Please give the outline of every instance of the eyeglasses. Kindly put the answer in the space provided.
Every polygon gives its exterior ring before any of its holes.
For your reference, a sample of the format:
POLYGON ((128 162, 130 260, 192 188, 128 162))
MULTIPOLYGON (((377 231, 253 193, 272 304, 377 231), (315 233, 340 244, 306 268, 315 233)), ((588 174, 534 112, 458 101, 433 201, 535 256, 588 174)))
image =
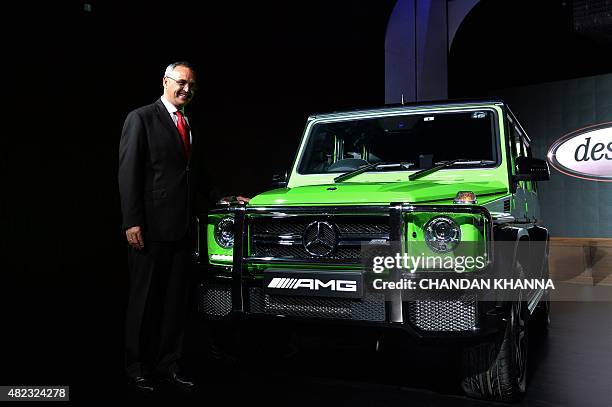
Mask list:
POLYGON ((185 88, 185 86, 189 85, 189 88, 194 91, 196 91, 198 88, 196 82, 191 82, 184 80, 178 80, 170 76, 166 76, 166 77, 175 81, 180 88, 185 88))

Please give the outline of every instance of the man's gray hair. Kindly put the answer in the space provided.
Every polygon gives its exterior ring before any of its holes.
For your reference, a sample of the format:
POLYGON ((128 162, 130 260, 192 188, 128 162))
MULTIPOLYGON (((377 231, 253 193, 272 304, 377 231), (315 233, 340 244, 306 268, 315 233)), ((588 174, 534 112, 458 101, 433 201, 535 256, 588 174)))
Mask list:
POLYGON ((179 61, 170 64, 166 67, 164 75, 165 77, 170 76, 171 78, 173 72, 176 67, 181 66, 187 67, 195 73, 195 69, 193 67, 189 62, 185 61, 179 61))

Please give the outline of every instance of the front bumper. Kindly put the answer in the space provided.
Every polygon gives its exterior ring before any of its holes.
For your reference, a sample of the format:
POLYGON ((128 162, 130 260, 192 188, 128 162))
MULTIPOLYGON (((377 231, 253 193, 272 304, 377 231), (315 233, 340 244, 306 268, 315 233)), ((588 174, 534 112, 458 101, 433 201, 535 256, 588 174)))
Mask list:
MULTIPOLYGON (((504 331, 508 306, 503 303, 479 301, 467 292, 455 291, 444 294, 442 298, 408 298, 398 293, 386 294, 367 291, 361 299, 309 297, 271 295, 264 291, 262 279, 248 270, 254 264, 287 265, 284 259, 249 257, 248 244, 248 216, 293 216, 306 213, 331 214, 346 212, 347 208, 330 207, 254 208, 239 206, 222 211, 234 213, 234 235, 233 262, 223 270, 216 270, 214 266, 202 265, 202 280, 198 288, 198 307, 201 314, 211 319, 257 318, 293 320, 304 322, 363 325, 384 328, 399 329, 417 338, 483 339, 492 336, 497 336, 504 331)), ((389 242, 399 242, 400 248, 405 246, 405 230, 404 215, 408 212, 445 212, 478 213, 485 218, 488 258, 493 261, 492 241, 492 218, 484 207, 438 206, 429 205, 419 206, 392 203, 388 206, 350 206, 351 213, 375 214, 386 214, 389 222, 389 242)), ((395 281, 399 280, 401 273, 392 269, 390 278, 395 281)))
POLYGON ((243 279, 243 283, 238 293, 241 297, 242 309, 233 309, 233 294, 235 287, 230 276, 212 275, 209 270, 198 286, 198 311, 205 319, 214 320, 262 319, 306 323, 347 325, 400 330, 413 338, 429 340, 440 339, 475 341, 498 340, 505 330, 508 308, 505 303, 498 303, 479 301, 470 293, 453 291, 435 299, 417 298, 403 299, 401 309, 401 317, 399 321, 392 311, 397 309, 397 304, 381 293, 368 292, 360 299, 271 295, 265 292, 261 279, 243 279))

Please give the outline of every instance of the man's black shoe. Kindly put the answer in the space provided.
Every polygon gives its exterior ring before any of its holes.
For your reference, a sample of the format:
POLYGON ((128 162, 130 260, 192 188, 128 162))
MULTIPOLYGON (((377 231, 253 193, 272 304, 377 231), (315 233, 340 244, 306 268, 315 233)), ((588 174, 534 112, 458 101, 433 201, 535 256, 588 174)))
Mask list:
POLYGON ((180 373, 172 372, 166 377, 165 381, 169 383, 174 387, 180 390, 185 391, 192 391, 196 386, 194 382, 180 373))
POLYGON ((130 387, 140 393, 145 394, 153 394, 155 390, 155 387, 152 381, 145 377, 142 376, 130 377, 128 384, 130 387))

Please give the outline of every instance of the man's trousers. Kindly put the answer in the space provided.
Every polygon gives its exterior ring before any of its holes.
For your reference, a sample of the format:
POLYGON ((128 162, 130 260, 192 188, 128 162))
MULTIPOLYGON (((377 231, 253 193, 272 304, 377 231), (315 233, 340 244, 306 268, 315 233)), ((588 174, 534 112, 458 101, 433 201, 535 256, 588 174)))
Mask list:
POLYGON ((144 248, 140 250, 130 247, 128 256, 129 260, 130 288, 126 315, 125 338, 125 351, 126 373, 131 377, 153 374, 165 375, 178 369, 177 363, 181 356, 183 338, 188 309, 189 297, 192 291, 192 283, 190 263, 190 246, 188 237, 178 241, 166 242, 144 241, 144 248))

